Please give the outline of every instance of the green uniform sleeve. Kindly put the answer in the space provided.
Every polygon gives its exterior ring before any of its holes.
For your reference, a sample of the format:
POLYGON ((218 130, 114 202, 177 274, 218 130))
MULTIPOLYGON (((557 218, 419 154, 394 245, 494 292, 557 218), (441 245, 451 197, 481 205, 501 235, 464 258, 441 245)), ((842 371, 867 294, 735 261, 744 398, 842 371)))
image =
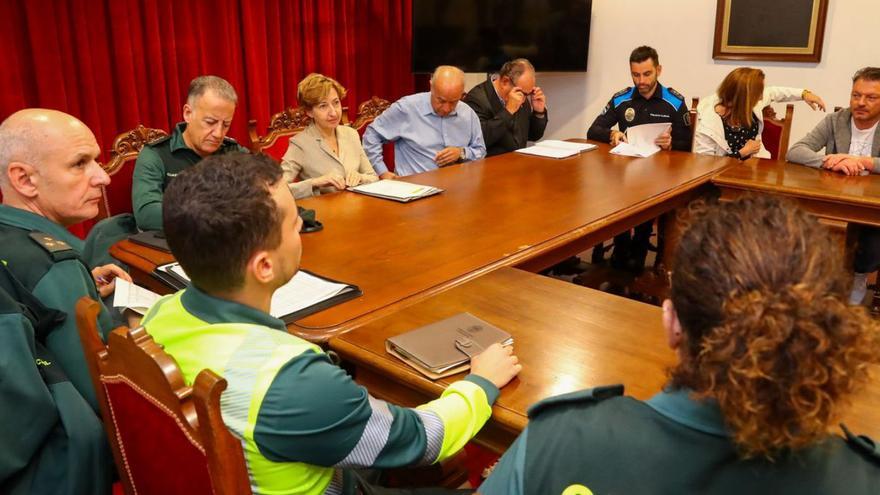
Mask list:
POLYGON ((159 155, 152 148, 144 147, 139 154, 135 166, 132 182, 132 202, 133 210, 137 224, 142 230, 162 230, 162 204, 164 192, 163 187, 165 172, 165 167, 159 155))
MULTIPOLYGON (((0 456, 0 486, 6 486, 5 481, 13 474, 23 469, 38 450, 58 419, 54 404, 34 361, 34 333, 30 323, 24 316, 5 307, 0 317, 0 393, 4 406, 0 408, 0 456)), ((0 298, 5 298, 6 294, 0 291, 0 298)))
POLYGON ((526 428, 500 459, 488 479, 480 485, 478 492, 483 495, 521 495, 525 493, 524 487, 525 456, 528 430, 526 428))
POLYGON ((339 368, 328 361, 326 355, 309 351, 290 361, 277 375, 263 400, 254 430, 254 438, 262 454, 274 462, 294 461, 323 466, 388 468, 435 462, 454 453, 476 434, 491 414, 491 402, 497 398, 498 389, 482 378, 472 377, 452 384, 439 399, 414 409, 399 407, 372 397, 339 368))
MULTIPOLYGON (((54 264, 51 268, 34 287, 33 294, 46 306, 66 313, 67 317, 61 325, 53 330, 46 339, 46 347, 54 354, 73 385, 92 407, 97 412, 98 408, 96 396, 90 377, 83 350, 76 325, 75 306, 80 297, 86 296, 100 302, 93 280, 82 264, 76 260, 65 260, 54 264)), ((102 340, 112 329, 113 324, 108 311, 103 305, 98 320, 98 325, 102 333, 102 340)))

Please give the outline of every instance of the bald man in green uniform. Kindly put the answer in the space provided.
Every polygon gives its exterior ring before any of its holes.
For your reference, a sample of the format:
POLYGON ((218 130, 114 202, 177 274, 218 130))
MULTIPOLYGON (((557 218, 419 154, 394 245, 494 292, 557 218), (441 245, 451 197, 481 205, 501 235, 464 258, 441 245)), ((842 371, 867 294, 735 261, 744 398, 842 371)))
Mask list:
MULTIPOLYGON (((15 278, 44 305, 68 315, 47 335, 45 343, 76 389, 97 412, 98 407, 77 330, 74 315, 76 302, 84 295, 96 300, 110 295, 114 290, 116 277, 131 279, 120 267, 110 264, 91 269, 82 259, 84 242, 69 232, 66 227, 97 216, 102 187, 110 183, 109 177, 95 160, 100 152, 94 136, 85 124, 71 116, 58 111, 42 109, 26 109, 13 114, 0 125, 0 190, 2 197, 0 208, 0 260, 15 278)), ((113 328, 114 322, 107 308, 102 308, 98 323, 104 335, 113 328)))

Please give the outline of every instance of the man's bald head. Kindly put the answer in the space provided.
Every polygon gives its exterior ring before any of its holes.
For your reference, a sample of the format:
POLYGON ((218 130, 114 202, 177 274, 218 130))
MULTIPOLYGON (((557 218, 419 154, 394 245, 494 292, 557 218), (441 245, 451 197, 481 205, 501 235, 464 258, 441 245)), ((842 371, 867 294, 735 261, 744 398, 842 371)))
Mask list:
POLYGON ((87 134, 94 141, 94 136, 85 124, 71 115, 56 110, 32 108, 18 111, 12 114, 0 124, 0 184, 6 184, 8 180, 7 173, 9 164, 13 162, 22 162, 38 167, 45 161, 45 156, 60 145, 63 145, 63 136, 71 134, 87 134))
POLYGON ((432 107, 436 113, 442 117, 449 115, 456 107, 464 92, 464 72, 456 67, 444 65, 437 67, 431 77, 431 99, 432 107))
POLYGON ((100 151, 94 135, 85 124, 76 118, 60 111, 45 109, 26 109, 14 113, 0 124, 0 187, 2 191, 4 204, 31 211, 63 225, 69 225, 96 216, 101 195, 100 187, 109 184, 109 178, 96 161, 100 151))

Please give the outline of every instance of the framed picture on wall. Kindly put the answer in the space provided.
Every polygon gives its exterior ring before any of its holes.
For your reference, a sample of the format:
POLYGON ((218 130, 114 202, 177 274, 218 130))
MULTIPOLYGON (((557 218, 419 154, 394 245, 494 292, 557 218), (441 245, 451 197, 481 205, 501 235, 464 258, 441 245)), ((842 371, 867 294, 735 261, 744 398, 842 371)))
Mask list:
POLYGON ((716 22, 713 51, 713 59, 736 60, 820 62, 828 4, 828 0, 717 0, 716 22))

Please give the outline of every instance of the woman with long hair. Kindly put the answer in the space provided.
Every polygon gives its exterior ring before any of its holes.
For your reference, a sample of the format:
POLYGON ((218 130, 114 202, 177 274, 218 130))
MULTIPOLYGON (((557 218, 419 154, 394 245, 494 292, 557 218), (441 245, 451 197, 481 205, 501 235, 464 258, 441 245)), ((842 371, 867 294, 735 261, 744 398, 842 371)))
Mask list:
POLYGON ((862 390, 880 359, 880 325, 861 308, 847 305, 845 271, 824 227, 790 202, 767 196, 741 198, 697 213, 696 218, 681 240, 673 271, 671 299, 664 302, 662 317, 669 345, 678 353, 678 362, 670 371, 667 387, 645 403, 622 395, 622 386, 604 387, 545 400, 531 408, 529 425, 479 490, 483 494, 719 494, 880 494, 880 454, 870 440, 835 429, 850 398, 862 390))
POLYGON ((760 139, 764 126, 762 109, 771 103, 803 100, 814 109, 825 110, 825 103, 819 96, 806 89, 770 86, 764 87, 765 76, 762 70, 745 67, 733 70, 724 79, 714 94, 701 99, 697 112, 697 125, 693 152, 721 156, 731 156, 744 160, 753 156, 769 159, 770 155, 763 146, 760 139))

